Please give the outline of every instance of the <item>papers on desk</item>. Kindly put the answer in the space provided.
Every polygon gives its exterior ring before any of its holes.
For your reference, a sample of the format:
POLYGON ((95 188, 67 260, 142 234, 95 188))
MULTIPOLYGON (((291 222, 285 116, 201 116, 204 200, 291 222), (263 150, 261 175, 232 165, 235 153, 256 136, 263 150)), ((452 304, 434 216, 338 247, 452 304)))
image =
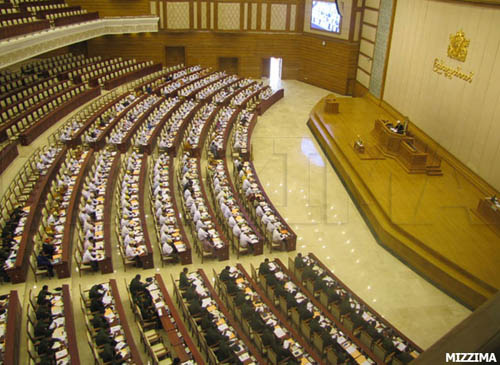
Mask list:
POLYGON ((204 308, 210 305, 211 303, 211 298, 206 298, 202 300, 201 304, 202 308, 204 308))
POLYGON ((242 362, 243 362, 250 358, 249 354, 247 352, 243 353, 243 354, 239 356, 239 360, 242 362))
POLYGON ((285 332, 283 330, 280 326, 276 326, 274 330, 274 334, 279 338, 281 339, 284 335, 285 337, 285 332))
POLYGON ((58 360, 67 356, 68 354, 68 353, 67 349, 63 349, 63 350, 56 352, 56 354, 55 355, 57 360, 58 360))

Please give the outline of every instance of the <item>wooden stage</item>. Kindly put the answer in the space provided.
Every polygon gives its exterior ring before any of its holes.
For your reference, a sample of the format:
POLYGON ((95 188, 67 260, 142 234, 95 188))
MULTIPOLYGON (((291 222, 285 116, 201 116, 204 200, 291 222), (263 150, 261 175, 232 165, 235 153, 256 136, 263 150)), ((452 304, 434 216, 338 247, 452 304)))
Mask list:
POLYGON ((486 196, 484 181, 469 172, 464 172, 463 166, 445 151, 441 166, 443 176, 429 176, 425 174, 410 174, 394 159, 376 154, 377 142, 372 134, 376 118, 395 121, 387 112, 369 99, 365 98, 339 98, 340 114, 324 113, 325 99, 321 100, 311 112, 308 125, 332 164, 350 192, 357 205, 373 230, 381 244, 443 290, 471 308, 475 308, 494 295, 500 286, 500 235, 477 214, 478 201, 486 196), (371 154, 363 158, 354 150, 353 146, 358 134, 371 154))

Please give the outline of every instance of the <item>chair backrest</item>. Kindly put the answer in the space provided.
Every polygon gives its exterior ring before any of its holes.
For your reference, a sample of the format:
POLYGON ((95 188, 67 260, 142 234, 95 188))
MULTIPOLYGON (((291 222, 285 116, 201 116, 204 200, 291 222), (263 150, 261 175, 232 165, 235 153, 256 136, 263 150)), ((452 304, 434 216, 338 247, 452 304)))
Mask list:
POLYGON ((304 338, 308 341, 310 341, 311 335, 311 330, 309 324, 309 322, 305 320, 302 320, 300 323, 300 330, 304 338))
POLYGON ((297 309, 294 306, 291 310, 291 316, 293 325, 298 329, 300 325, 300 316, 297 309))
POLYGON ((344 316, 344 318, 343 323, 346 328, 347 329, 352 332, 353 330, 354 324, 352 320, 349 316, 344 316))
POLYGON ((340 308, 339 307, 336 303, 332 303, 331 308, 330 310, 333 315, 336 319, 340 320, 340 316, 341 316, 340 312, 340 308))
POLYGON ((387 354, 387 352, 380 343, 375 343, 373 349, 375 356, 384 361, 387 354))
POLYGON ((327 294, 322 290, 321 289, 319 299, 321 304, 326 308, 328 308, 329 303, 329 299, 327 294))
POLYGON ((283 296, 279 296, 279 300, 280 308, 282 313, 287 315, 288 318, 288 305, 285 297, 283 296))
POLYGON ((360 334, 360 338, 361 342, 371 349, 373 341, 373 339, 366 331, 362 330, 361 330, 360 334))
POLYGON ((327 363, 330 365, 337 365, 338 363, 338 357, 335 351, 332 347, 328 347, 327 352, 326 350, 327 363))
POLYGON ((315 332, 313 335, 313 344, 317 351, 321 354, 323 353, 324 349, 324 342, 322 338, 319 334, 315 332))
POLYGON ((267 351, 269 361, 271 365, 276 365, 278 364, 278 360, 276 352, 270 347, 269 349, 268 347, 268 353, 267 351))

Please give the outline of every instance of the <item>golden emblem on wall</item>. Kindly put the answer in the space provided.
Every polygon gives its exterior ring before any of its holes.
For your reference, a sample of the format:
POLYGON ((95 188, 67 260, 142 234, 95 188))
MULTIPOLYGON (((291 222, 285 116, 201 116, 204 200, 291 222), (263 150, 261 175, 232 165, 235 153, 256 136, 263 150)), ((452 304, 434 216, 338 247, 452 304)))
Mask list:
POLYGON ((450 43, 448 47, 448 57, 455 59, 462 62, 465 62, 467 55, 468 49, 469 43, 470 45, 470 40, 465 38, 465 33, 461 30, 454 34, 450 34, 450 43))

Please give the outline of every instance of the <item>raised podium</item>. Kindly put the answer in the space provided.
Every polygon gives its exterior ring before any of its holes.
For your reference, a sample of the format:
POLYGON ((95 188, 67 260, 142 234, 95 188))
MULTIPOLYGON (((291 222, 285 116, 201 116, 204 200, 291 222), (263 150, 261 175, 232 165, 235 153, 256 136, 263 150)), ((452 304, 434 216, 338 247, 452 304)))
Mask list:
POLYGON ((393 131, 381 120, 375 120, 375 124, 373 134, 378 142, 378 146, 384 154, 388 155, 397 159, 409 173, 427 173, 427 161, 428 153, 419 151, 415 146, 415 138, 404 134, 400 134, 393 131))

